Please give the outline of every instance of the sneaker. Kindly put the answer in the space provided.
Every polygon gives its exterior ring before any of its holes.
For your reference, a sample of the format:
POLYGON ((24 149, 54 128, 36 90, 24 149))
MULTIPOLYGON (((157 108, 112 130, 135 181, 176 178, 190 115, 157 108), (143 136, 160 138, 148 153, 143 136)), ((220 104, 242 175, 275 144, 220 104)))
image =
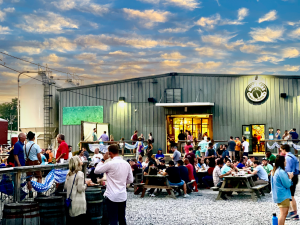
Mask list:
POLYGON ((294 212, 289 212, 286 218, 286 220, 289 220, 293 217, 291 216, 296 216, 296 213, 294 212))
POLYGON ((291 220, 299 220, 299 215, 298 214, 296 215, 291 216, 291 220))
POLYGON ((33 192, 31 191, 29 191, 29 198, 33 198, 33 192))
POLYGON ((183 194, 185 195, 182 197, 186 198, 190 196, 188 194, 183 194))
POLYGON ((151 194, 148 196, 152 197, 155 197, 155 194, 151 194))

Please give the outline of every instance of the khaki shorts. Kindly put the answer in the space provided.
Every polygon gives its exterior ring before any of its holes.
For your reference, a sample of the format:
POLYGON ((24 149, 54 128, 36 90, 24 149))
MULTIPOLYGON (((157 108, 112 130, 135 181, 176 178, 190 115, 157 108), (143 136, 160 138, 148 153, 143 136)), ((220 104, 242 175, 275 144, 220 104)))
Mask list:
POLYGON ((201 156, 204 157, 205 157, 205 152, 201 152, 201 156))
POLYGON ((290 204, 290 199, 286 199, 280 203, 277 203, 278 207, 281 208, 289 208, 290 204))

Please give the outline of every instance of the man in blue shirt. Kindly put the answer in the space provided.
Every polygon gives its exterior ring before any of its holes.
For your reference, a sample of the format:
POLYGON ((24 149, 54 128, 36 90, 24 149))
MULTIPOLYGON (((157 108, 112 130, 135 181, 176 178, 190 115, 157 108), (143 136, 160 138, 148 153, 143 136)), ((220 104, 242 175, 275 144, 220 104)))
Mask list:
MULTIPOLYGON (((291 136, 291 137, 293 140, 298 139, 298 135, 296 131, 296 128, 294 128, 290 130, 289 133, 291 136)), ((293 141, 293 143, 298 143, 298 141, 293 141)))
POLYGON ((25 139, 26 141, 26 135, 24 133, 20 133, 18 137, 19 139, 19 141, 14 145, 13 154, 14 152, 15 165, 16 167, 21 166, 25 166, 25 162, 24 149, 23 150, 25 139))
POLYGON ((223 160, 225 158, 227 157, 225 156, 229 157, 229 153, 227 149, 227 145, 224 145, 224 149, 222 155, 223 160))
MULTIPOLYGON (((98 140, 102 140, 103 142, 108 141, 109 141, 109 138, 107 134, 106 135, 106 131, 104 131, 104 132, 100 137, 98 140)), ((104 145, 107 145, 107 143, 104 143, 104 145)))
POLYGON ((278 141, 279 140, 281 139, 280 132, 281 134, 280 129, 277 129, 277 131, 275 135, 275 137, 278 141))
POLYGON ((291 203, 291 207, 293 211, 290 211, 287 217, 287 220, 291 220, 289 219, 295 220, 299 220, 299 216, 297 213, 297 205, 296 201, 294 197, 297 183, 298 183, 298 178, 299 170, 298 172, 299 166, 299 162, 297 158, 290 152, 290 146, 287 144, 283 145, 282 145, 280 149, 282 153, 286 155, 285 157, 286 161, 286 165, 285 170, 287 173, 293 173, 292 184, 290 188, 291 192, 292 199, 291 203))
POLYGON ((257 160, 255 160, 253 164, 254 164, 254 172, 252 172, 252 174, 257 175, 259 179, 253 183, 256 185, 263 184, 268 184, 269 182, 268 175, 264 168, 262 167, 260 162, 257 160))

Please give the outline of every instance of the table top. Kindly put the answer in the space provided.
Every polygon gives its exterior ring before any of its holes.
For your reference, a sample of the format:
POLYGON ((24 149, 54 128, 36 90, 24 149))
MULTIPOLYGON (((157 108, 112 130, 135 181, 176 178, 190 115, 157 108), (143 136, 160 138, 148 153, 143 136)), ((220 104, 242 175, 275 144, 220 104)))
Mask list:
POLYGON ((198 170, 200 171, 196 171, 196 173, 207 173, 207 170, 198 170))
POLYGON ((159 178, 163 177, 167 177, 169 175, 164 176, 160 174, 156 174, 158 175, 144 175, 144 177, 159 177, 159 178))
POLYGON ((231 176, 233 175, 224 176, 224 178, 231 179, 236 179, 245 178, 249 178, 254 176, 254 174, 246 174, 242 176, 231 176))

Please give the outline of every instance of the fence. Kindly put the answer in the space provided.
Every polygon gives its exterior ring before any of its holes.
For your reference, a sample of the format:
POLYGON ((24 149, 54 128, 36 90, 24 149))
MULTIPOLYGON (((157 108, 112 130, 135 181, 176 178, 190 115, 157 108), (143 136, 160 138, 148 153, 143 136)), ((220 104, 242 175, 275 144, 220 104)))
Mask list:
MULTIPOLYGON (((0 215, 0 219, 2 219, 2 213, 4 205, 8 203, 27 202, 32 202, 37 195, 37 192, 33 190, 33 198, 29 198, 28 193, 29 191, 27 187, 26 172, 42 171, 42 178, 43 176, 42 182, 45 183, 45 178, 50 171, 54 169, 63 169, 68 170, 69 166, 68 162, 63 164, 54 164, 31 166, 26 166, 10 168, 6 168, 0 169, 0 190, 1 194, 0 215)), ((46 191, 41 194, 48 196, 54 195, 57 187, 55 182, 53 182, 51 187, 46 191)), ((85 175, 86 175, 87 166, 88 162, 84 162, 82 169, 85 175)), ((37 181, 34 176, 32 180, 37 181)))

